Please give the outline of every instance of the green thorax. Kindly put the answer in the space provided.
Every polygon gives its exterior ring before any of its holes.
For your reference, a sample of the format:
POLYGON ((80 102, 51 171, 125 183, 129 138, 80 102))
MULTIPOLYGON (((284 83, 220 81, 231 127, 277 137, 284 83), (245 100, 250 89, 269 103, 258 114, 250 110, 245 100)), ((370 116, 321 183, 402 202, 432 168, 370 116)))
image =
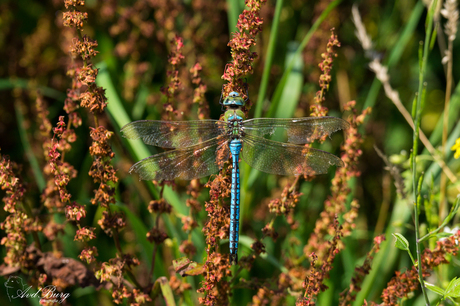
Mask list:
POLYGON ((224 116, 224 120, 227 122, 232 122, 231 130, 232 130, 231 134, 235 136, 239 136, 240 134, 240 127, 241 121, 245 119, 245 117, 244 113, 241 109, 237 108, 239 109, 230 109, 225 112, 224 116))
POLYGON ((233 91, 227 96, 221 104, 227 108, 225 112, 224 117, 225 122, 232 123, 228 125, 231 130, 231 134, 237 137, 240 135, 241 123, 245 118, 245 114, 242 110, 246 102, 238 93, 233 91))
POLYGON ((239 108, 235 109, 227 109, 224 115, 224 120, 227 122, 235 119, 240 120, 245 120, 245 115, 243 111, 239 108))

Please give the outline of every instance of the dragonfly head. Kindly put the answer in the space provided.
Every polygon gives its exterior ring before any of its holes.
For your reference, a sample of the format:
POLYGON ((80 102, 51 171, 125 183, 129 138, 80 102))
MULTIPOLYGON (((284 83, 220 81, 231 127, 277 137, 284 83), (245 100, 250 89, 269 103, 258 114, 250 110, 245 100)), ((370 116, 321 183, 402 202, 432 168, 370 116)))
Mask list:
POLYGON ((238 92, 233 91, 223 100, 222 105, 228 107, 233 108, 237 108, 241 107, 245 105, 245 101, 240 95, 238 92))

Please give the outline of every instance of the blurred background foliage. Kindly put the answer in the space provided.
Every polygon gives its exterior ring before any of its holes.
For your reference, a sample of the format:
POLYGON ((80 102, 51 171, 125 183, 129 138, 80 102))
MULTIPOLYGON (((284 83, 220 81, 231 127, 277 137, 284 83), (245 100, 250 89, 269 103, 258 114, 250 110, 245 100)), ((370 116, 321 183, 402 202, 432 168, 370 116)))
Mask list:
MULTIPOLYGON (((333 63, 332 80, 325 102, 331 116, 342 117, 343 104, 354 99, 359 111, 371 105, 372 111, 361 128, 364 140, 359 168, 362 176, 349 182, 360 206, 353 233, 343 241, 345 248, 336 258, 330 278, 326 282, 329 290, 319 295, 318 305, 335 305, 340 293, 348 287, 356 265, 361 264, 375 236, 386 232, 387 237, 358 298, 356 305, 362 304, 364 299, 378 301, 383 288, 396 271, 412 265, 408 256, 394 247, 390 234, 395 231, 406 232, 409 241, 414 241, 410 199, 400 199, 384 161, 375 151, 374 145, 399 166, 409 191, 412 185, 405 175, 412 143, 412 130, 399 111, 385 95, 380 83, 368 66, 369 60, 356 36, 351 16, 351 5, 357 5, 378 57, 389 67, 390 82, 409 113, 418 88, 419 42, 424 40, 427 9, 422 1, 409 0, 401 1, 374 0, 366 1, 340 1, 316 30, 294 65, 276 108, 271 109, 271 100, 289 61, 314 22, 332 1, 311 1, 293 0, 284 2, 280 12, 278 30, 265 98, 259 101, 260 85, 275 13, 275 0, 262 6, 263 28, 254 51, 258 54, 252 75, 248 75, 249 95, 253 105, 249 112, 250 119, 260 107, 260 116, 300 117, 309 115, 309 106, 319 88, 318 83, 321 72, 318 66, 333 27, 341 44, 333 63)), ((226 64, 231 60, 228 42, 244 5, 244 1, 194 1, 190 0, 104 1, 88 0, 83 10, 89 14, 83 33, 97 40, 99 53, 94 61, 99 68, 98 85, 105 88, 109 103, 108 112, 99 118, 103 124, 115 133, 111 144, 116 156, 113 162, 120 180, 117 189, 118 209, 127 213, 128 227, 121 233, 124 251, 136 254, 143 262, 150 263, 152 248, 144 236, 154 221, 145 207, 158 194, 156 189, 137 180, 127 169, 136 161, 158 151, 153 147, 139 153, 134 145, 121 138, 119 131, 122 126, 132 120, 164 118, 164 103, 172 103, 177 110, 170 119, 179 120, 198 119, 201 110, 206 118, 218 119, 222 109, 218 103, 223 82, 221 78, 226 64), (184 58, 180 65, 182 87, 169 102, 161 90, 170 82, 168 57, 173 50, 171 42, 178 34, 184 41, 184 58), (203 67, 198 76, 206 87, 204 107, 193 102, 193 89, 188 72, 197 62, 203 67)), ((1 152, 22 166, 21 176, 27 187, 26 199, 39 204, 41 190, 35 169, 42 169, 45 163, 36 121, 35 98, 38 89, 48 105, 49 119, 54 126, 60 115, 64 115, 63 105, 70 79, 65 73, 71 57, 65 52, 72 37, 62 26, 63 2, 57 1, 3 0, 0 4, 0 126, 1 152)), ((270 279, 280 273, 280 260, 291 252, 300 254, 323 208, 333 174, 332 169, 328 175, 320 176, 311 181, 300 180, 298 188, 303 193, 293 215, 299 227, 293 235, 285 218, 276 218, 274 226, 281 237, 277 240, 264 239, 268 257, 256 260, 253 268, 240 274, 245 279, 270 279)), ((460 134, 458 126, 459 94, 456 81, 460 78, 459 53, 453 52, 453 93, 450 112, 449 146, 441 147, 441 127, 446 86, 446 68, 441 62, 446 43, 443 31, 440 27, 429 56, 426 74, 426 99, 420 126, 435 148, 447 151, 447 165, 458 179, 460 164, 449 149, 460 134)), ((242 165, 241 255, 249 254, 251 239, 262 238, 261 230, 271 217, 267 205, 271 198, 278 197, 289 179, 256 172, 242 165)), ((96 224, 101 212, 100 208, 89 205, 94 186, 87 174, 91 163, 89 131, 93 118, 82 111, 83 125, 76 130, 77 138, 66 158, 79 172, 67 187, 74 201, 88 205, 87 223, 97 228, 98 260, 103 261, 114 256, 115 248, 112 240, 96 224)), ((156 258, 155 277, 171 275, 171 260, 180 257, 178 245, 188 237, 181 229, 180 216, 188 213, 185 202, 189 182, 178 181, 165 192, 175 212, 161 221, 170 238, 162 245, 156 258)), ((92 288, 73 288, 70 305, 111 305, 110 293, 92 288)), ((430 179, 426 178, 423 193, 436 215, 439 198, 439 166, 430 179)), ((77 258, 81 247, 73 242, 74 228, 69 223, 59 242, 66 257, 77 258)), ((208 216, 203 209, 197 218, 200 225, 191 235, 198 252, 192 260, 202 262, 206 246, 200 229, 208 216)), ((257 290, 235 287, 232 304, 241 305, 250 303, 257 290)), ((449 269, 435 272, 440 286, 459 272, 458 259, 453 258, 449 269)), ((345 139, 339 133, 318 147, 340 156, 339 146, 345 139)), ((189 277, 191 286, 189 301, 197 301, 200 277, 189 277)), ((420 165, 425 171, 436 165, 423 148, 418 152, 426 158, 420 165)), ((458 192, 458 185, 448 183, 447 198, 450 207, 458 192)), ((422 305, 419 292, 404 305, 422 305)), ((198 198, 200 204, 210 198, 204 188, 198 198)), ((422 231, 432 227, 422 212, 422 231)), ((59 222, 65 222, 62 215, 54 217, 59 222)), ((454 43, 454 50, 458 50, 458 38, 454 43)), ((7 214, 1 211, 0 215, 3 220, 7 214)), ((284 301, 291 305, 295 298, 284 301)), ((2 301, 7 298, 1 289, 2 301)))

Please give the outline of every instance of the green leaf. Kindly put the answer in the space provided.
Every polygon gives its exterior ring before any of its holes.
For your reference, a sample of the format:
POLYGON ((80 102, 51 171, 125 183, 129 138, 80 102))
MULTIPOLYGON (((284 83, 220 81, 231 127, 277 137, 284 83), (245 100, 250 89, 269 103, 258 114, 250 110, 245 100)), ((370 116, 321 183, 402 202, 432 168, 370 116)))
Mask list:
POLYGON ((173 293, 168 280, 166 277, 160 277, 155 281, 153 289, 152 297, 155 298, 158 294, 160 289, 167 306, 176 306, 173 293))
POLYGON ((460 297, 460 279, 459 279, 456 277, 452 279, 446 289, 444 295, 447 297, 457 298, 460 297))
POLYGON ((409 251, 409 243, 408 241, 402 234, 398 233, 393 233, 392 235, 396 238, 395 245, 398 248, 402 250, 409 251))
POLYGON ((432 50, 435 44, 437 35, 437 30, 435 26, 433 29, 433 32, 430 43, 430 50, 432 50))
MULTIPOLYGON (((150 258, 153 251, 153 247, 151 243, 146 239, 146 234, 149 230, 145 225, 140 217, 134 214, 124 203, 118 202, 116 208, 124 212, 126 217, 130 224, 134 234, 136 238, 137 243, 140 247, 143 257, 147 260, 150 258)), ((159 261, 158 264, 162 264, 159 261)))
POLYGON ((278 106, 275 112, 275 118, 287 118, 292 117, 298 104, 302 90, 303 82, 303 68, 304 64, 301 55, 296 53, 299 44, 294 41, 288 42, 288 51, 286 57, 286 62, 289 63, 294 62, 292 71, 288 75, 286 85, 283 89, 280 100, 282 102, 278 104, 278 106))
POLYGON ((435 286, 437 285, 435 285, 427 282, 423 282, 425 283, 425 287, 431 291, 442 296, 444 296, 444 291, 442 288, 435 286))
POLYGON ((66 94, 52 88, 44 86, 35 86, 33 81, 25 79, 11 77, 11 78, 0 79, 0 91, 5 90, 16 88, 20 88, 25 89, 31 91, 35 90, 39 90, 44 96, 52 98, 62 102, 66 99, 66 94))

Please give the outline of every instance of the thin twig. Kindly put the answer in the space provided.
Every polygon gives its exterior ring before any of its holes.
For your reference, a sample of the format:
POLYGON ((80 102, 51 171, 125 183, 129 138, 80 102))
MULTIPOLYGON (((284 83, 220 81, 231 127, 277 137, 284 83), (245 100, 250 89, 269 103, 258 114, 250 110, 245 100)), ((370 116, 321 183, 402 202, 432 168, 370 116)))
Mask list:
MULTIPOLYGON (((370 68, 376 73, 376 77, 382 82, 384 89, 386 95, 394 104, 403 116, 408 123, 410 127, 414 130, 414 123, 410 114, 406 109, 402 103, 399 97, 399 93, 390 86, 389 81, 389 77, 387 73, 387 68, 381 64, 378 60, 374 59, 374 61, 369 64, 370 68)), ((424 133, 420 129, 419 133, 419 137, 421 141, 433 158, 435 160, 452 183, 457 183, 457 178, 455 175, 445 163, 442 158, 437 152, 424 133)), ((460 187, 457 187, 459 191, 460 191, 460 187)))
POLYGON ((396 188, 398 194, 400 194, 401 198, 405 199, 407 196, 404 190, 404 184, 403 179, 397 166, 391 163, 382 151, 375 145, 374 144, 374 149, 377 153, 382 159, 386 165, 388 170, 393 178, 394 178, 394 184, 396 188))

